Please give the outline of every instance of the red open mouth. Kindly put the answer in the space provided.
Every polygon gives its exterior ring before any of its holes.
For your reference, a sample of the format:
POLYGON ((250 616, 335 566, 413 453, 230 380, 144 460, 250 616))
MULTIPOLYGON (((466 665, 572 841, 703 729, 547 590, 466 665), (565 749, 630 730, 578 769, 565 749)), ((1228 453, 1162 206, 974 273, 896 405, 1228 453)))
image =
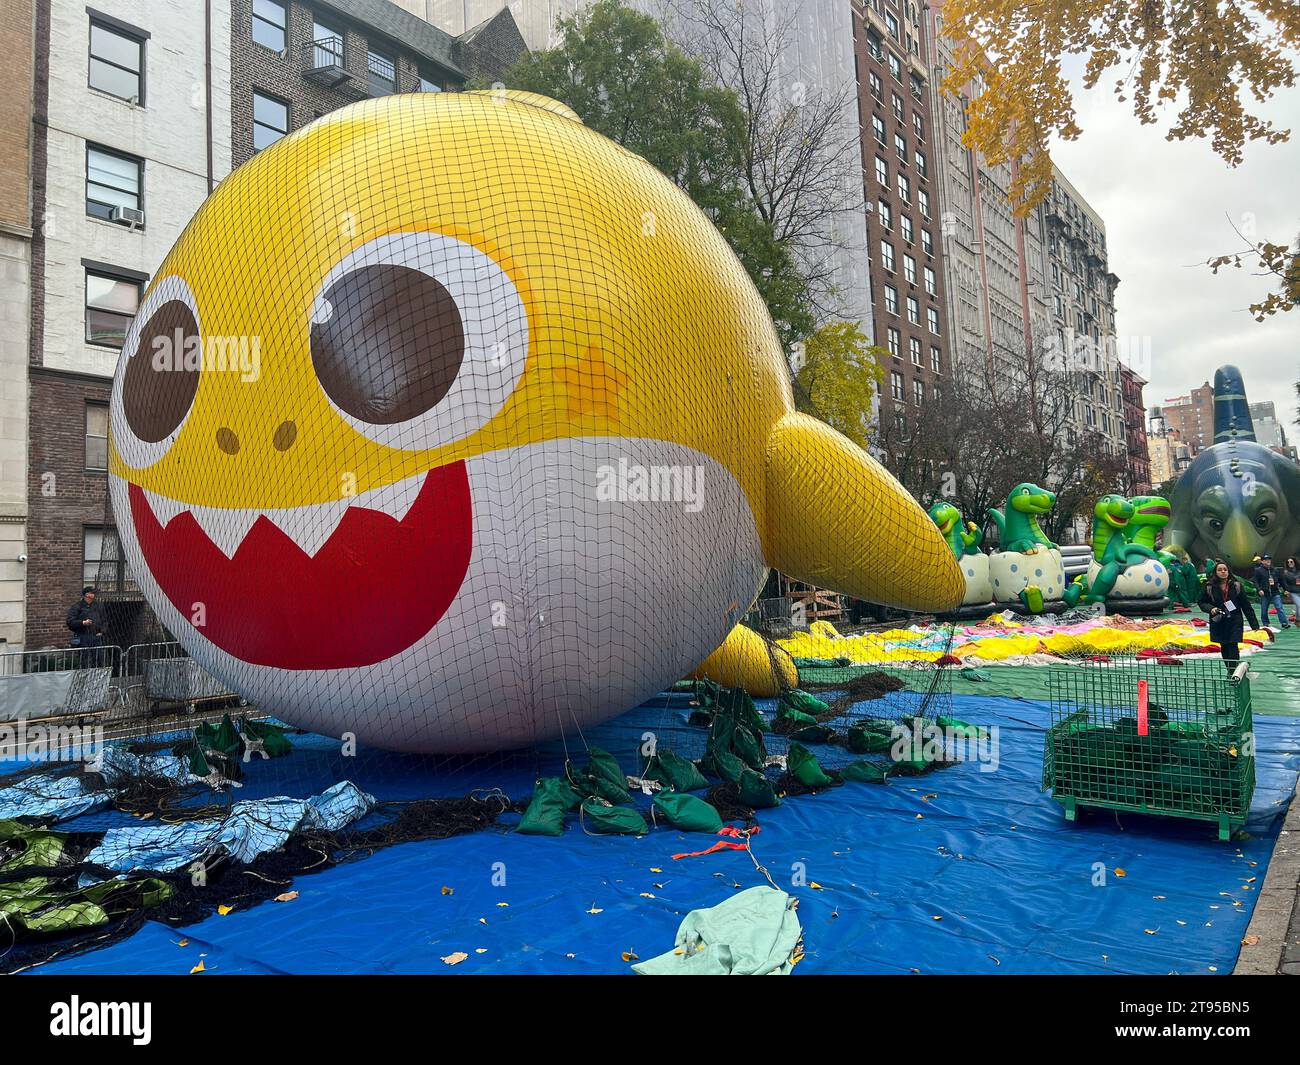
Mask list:
POLYGON ((244 662, 286 669, 334 669, 369 665, 399 654, 429 632, 449 608, 464 580, 472 549, 472 504, 465 465, 462 461, 436 468, 427 473, 413 503, 403 518, 360 506, 349 506, 336 528, 312 556, 264 514, 257 517, 230 558, 215 544, 188 509, 162 525, 140 486, 128 486, 132 519, 146 566, 172 605, 218 648, 244 662))

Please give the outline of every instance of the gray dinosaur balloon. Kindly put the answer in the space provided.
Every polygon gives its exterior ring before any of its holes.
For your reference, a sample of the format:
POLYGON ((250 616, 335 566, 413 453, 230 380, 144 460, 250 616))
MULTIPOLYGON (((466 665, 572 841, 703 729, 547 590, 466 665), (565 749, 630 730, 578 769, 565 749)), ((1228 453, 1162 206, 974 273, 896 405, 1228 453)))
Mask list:
POLYGON ((1240 371, 1234 366, 1223 366, 1215 374, 1215 443, 1197 456, 1179 479, 1171 497, 1172 519, 1164 534, 1166 547, 1182 547, 1198 565, 1210 558, 1222 558, 1239 574, 1249 575, 1255 557, 1269 552, 1279 566, 1289 554, 1300 556, 1300 466, 1257 442, 1240 371))

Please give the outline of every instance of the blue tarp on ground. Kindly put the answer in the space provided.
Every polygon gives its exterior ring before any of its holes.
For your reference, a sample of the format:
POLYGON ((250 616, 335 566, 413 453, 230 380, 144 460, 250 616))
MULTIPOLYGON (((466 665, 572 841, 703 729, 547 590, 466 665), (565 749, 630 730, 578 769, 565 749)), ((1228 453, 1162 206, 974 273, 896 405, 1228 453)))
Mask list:
MULTIPOLYGON (((1064 822, 1060 807, 1039 789, 1047 706, 1025 700, 954 697, 954 713, 968 721, 999 726, 999 768, 986 773, 974 762, 883 785, 852 784, 761 812, 753 851, 781 888, 798 898, 807 954, 795 972, 970 973, 1227 973, 1232 969, 1300 764, 1300 719, 1257 717, 1257 788, 1246 840, 1219 844, 1210 823, 1093 813, 1077 826, 1064 822)), ((298 877, 294 902, 265 904, 177 931, 150 921, 136 936, 100 951, 44 965, 38 972, 188 973, 202 957, 207 973, 470 972, 626 973, 625 950, 647 959, 670 948, 683 915, 764 881, 748 854, 731 851, 674 861, 672 854, 707 848, 714 838, 658 828, 642 839, 586 836, 572 819, 563 838, 521 836, 500 828, 454 839, 396 846, 321 873, 298 877), (468 958, 451 968, 439 959, 460 952, 468 958)), ((479 760, 435 771, 422 759, 368 752, 347 762, 350 778, 380 799, 459 795, 474 787, 499 787, 526 797, 536 771, 555 772, 562 753, 555 747, 541 755, 479 760)), ((334 741, 298 736, 289 758, 249 765, 240 800, 267 794, 312 794, 338 779, 341 764, 334 741)), ((703 730, 685 726, 685 703, 677 699, 644 707, 587 734, 587 741, 625 757, 626 766, 647 729, 667 745, 692 754, 703 730)), ((68 823, 71 828, 106 827, 102 813, 68 823)))

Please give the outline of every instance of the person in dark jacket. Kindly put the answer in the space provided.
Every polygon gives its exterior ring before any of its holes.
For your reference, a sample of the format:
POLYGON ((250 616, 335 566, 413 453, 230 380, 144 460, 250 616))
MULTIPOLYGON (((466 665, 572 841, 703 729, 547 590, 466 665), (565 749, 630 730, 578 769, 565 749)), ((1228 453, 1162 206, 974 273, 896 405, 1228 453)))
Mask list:
POLYGON ((70 608, 66 617, 66 624, 72 635, 71 646, 84 648, 101 646, 104 640, 102 616, 101 609, 95 605, 96 591, 93 586, 86 586, 83 590, 81 599, 70 608))
POLYGON ((1244 621, 1248 621, 1254 630, 1260 627, 1253 607, 1240 582, 1233 577, 1227 563, 1219 561, 1216 565, 1212 576, 1206 584, 1199 605, 1210 617, 1210 639, 1220 646, 1223 660, 1229 672, 1234 672, 1240 662, 1240 644, 1244 634, 1244 621))
POLYGON ((1289 629, 1290 625, 1283 605, 1281 572, 1272 565, 1271 555, 1264 555, 1256 562, 1252 577, 1259 591, 1261 602, 1261 614, 1264 625, 1268 625, 1272 609, 1276 610, 1282 628, 1289 629))
POLYGON ((1286 560, 1285 566, 1281 572, 1282 590, 1285 596, 1289 598, 1293 606, 1293 615, 1292 620, 1294 624, 1300 625, 1300 564, 1295 557, 1291 557, 1286 560))

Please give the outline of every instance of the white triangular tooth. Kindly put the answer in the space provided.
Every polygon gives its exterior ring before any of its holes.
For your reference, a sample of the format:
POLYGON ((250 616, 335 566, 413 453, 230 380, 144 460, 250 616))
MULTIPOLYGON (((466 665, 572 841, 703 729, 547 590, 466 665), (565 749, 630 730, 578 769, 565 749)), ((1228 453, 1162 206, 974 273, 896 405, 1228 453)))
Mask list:
POLYGON ((228 558, 232 558, 238 547, 259 515, 256 510, 241 508, 230 509, 194 506, 190 508, 197 522, 208 537, 228 558))
POLYGON ((188 503, 150 492, 146 490, 144 494, 157 521, 164 527, 178 514, 191 508, 188 503))
POLYGON ((334 532, 347 509, 347 500, 340 500, 313 505, 266 511, 266 517, 285 533, 311 558, 315 555, 334 532))
POLYGON ((381 511, 400 521, 404 520, 411 507, 418 496, 423 485, 426 475, 420 475, 362 493, 350 500, 352 506, 381 511))

